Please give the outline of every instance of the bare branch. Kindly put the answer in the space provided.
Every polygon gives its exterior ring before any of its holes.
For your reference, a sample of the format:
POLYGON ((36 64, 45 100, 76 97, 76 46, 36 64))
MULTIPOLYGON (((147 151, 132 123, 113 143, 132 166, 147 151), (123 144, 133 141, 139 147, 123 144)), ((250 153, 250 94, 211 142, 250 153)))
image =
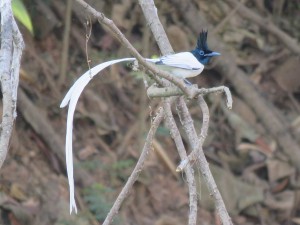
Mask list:
POLYGON ((155 66, 147 62, 138 52, 125 37, 112 20, 108 19, 104 14, 97 11, 85 2, 82 0, 76 0, 87 12, 97 18, 99 22, 107 27, 109 32, 115 37, 119 40, 122 45, 127 48, 130 53, 137 59, 137 61, 147 69, 161 77, 164 78, 179 87, 189 98, 193 98, 195 95, 194 90, 185 85, 182 79, 177 78, 166 72, 159 69, 155 66))
POLYGON ((174 53, 174 52, 168 40, 167 36, 163 27, 158 17, 157 10, 156 5, 155 7, 154 1, 150 0, 139 0, 139 3, 142 9, 147 22, 150 28, 159 47, 159 48, 163 55, 166 55, 174 53))
POLYGON ((2 0, 0 4, 1 20, 1 38, 0 61, 0 70, 1 88, 3 96, 3 112, 1 128, 2 128, 0 138, 0 168, 1 168, 6 157, 8 149, 9 142, 11 135, 14 121, 16 117, 16 109, 17 91, 19 79, 19 72, 20 62, 22 51, 24 44, 21 35, 19 31, 12 15, 11 2, 10 0, 2 0))
MULTIPOLYGON (((147 94, 149 98, 160 97, 180 96, 184 94, 178 87, 170 86, 172 87, 165 87, 161 88, 154 86, 153 86, 149 88, 148 87, 147 94)), ((224 92, 226 96, 227 104, 227 106, 230 110, 232 107, 233 102, 232 98, 231 93, 228 87, 224 86, 215 87, 211 88, 202 88, 198 89, 196 85, 191 86, 194 88, 196 93, 198 93, 194 96, 197 97, 199 95, 203 96, 204 95, 214 93, 220 93, 224 92)))
MULTIPOLYGON (((101 23, 107 26, 110 33, 114 36, 126 47, 137 60, 142 65, 148 70, 162 77, 178 86, 178 88, 190 98, 203 93, 220 92, 220 91, 225 92, 227 99, 228 97, 227 103, 228 107, 231 107, 232 103, 230 92, 228 88, 221 87, 211 90, 211 92, 205 89, 199 89, 196 87, 190 86, 186 86, 183 81, 176 78, 170 74, 159 70, 154 66, 146 62, 144 58, 138 53, 112 21, 106 18, 103 14, 98 12, 81 0, 77 0, 88 12, 96 17, 99 21, 101 23)), ((137 164, 133 172, 129 178, 125 186, 122 190, 109 213, 104 223, 105 224, 110 224, 114 215, 117 213, 122 203, 138 176, 141 170, 146 157, 150 149, 152 140, 156 130, 163 116, 163 110, 159 108, 159 112, 154 121, 148 135, 143 151, 137 164)), ((222 199, 209 170, 207 161, 202 150, 202 144, 199 145, 204 139, 206 135, 205 132, 201 132, 201 136, 198 140, 193 123, 189 124, 193 132, 190 138, 195 138, 196 141, 192 144, 194 151, 200 151, 199 155, 196 155, 201 162, 206 164, 204 166, 200 165, 202 173, 208 183, 209 190, 213 190, 212 194, 216 201, 216 207, 224 224, 231 224, 231 221, 226 210, 222 199)), ((173 52, 157 16, 157 11, 153 2, 154 1, 140 1, 141 6, 144 7, 145 15, 149 25, 157 40, 162 48, 161 51, 166 54, 173 52)), ((170 107, 175 98, 164 100, 164 108, 166 112, 166 120, 167 120, 176 145, 182 158, 188 158, 185 151, 178 129, 176 126, 170 107)), ((197 205, 195 201, 197 200, 194 182, 195 184, 192 169, 188 164, 185 168, 189 180, 190 196, 190 206, 191 210, 189 222, 191 224, 196 224, 197 205)), ((180 107, 188 109, 187 108, 185 101, 179 102, 180 107)), ((184 117, 191 119, 189 112, 183 112, 184 117)), ((203 126, 207 133, 208 123, 208 117, 205 117, 207 126, 203 126)), ((206 104, 201 95, 199 98, 206 104)), ((204 113, 210 115, 204 109, 204 113)))
POLYGON ((127 181, 125 185, 120 193, 117 198, 109 212, 103 224, 104 225, 108 225, 112 222, 113 218, 118 212, 122 203, 129 193, 143 168, 144 163, 150 151, 152 146, 152 142, 157 129, 163 118, 163 109, 161 108, 160 107, 153 121, 150 129, 147 136, 142 152, 136 165, 133 171, 127 181))
MULTIPOLYGON (((180 156, 181 160, 187 158, 186 150, 185 149, 180 133, 178 129, 171 111, 171 107, 170 100, 169 98, 164 100, 164 106, 165 118, 167 126, 170 129, 171 135, 176 145, 178 152, 180 156)), ((194 174, 194 170, 190 164, 188 164, 184 169, 185 173, 187 177, 187 182, 189 190, 189 204, 190 208, 189 219, 188 225, 196 225, 197 217, 197 193, 194 174)))
MULTIPOLYGON (((214 192, 212 193, 214 196, 217 210, 220 215, 223 224, 232 224, 230 218, 228 214, 221 196, 218 190, 214 180, 210 171, 205 157, 203 152, 199 155, 199 159, 205 163, 204 167, 199 167, 204 177, 207 173, 209 179, 205 179, 208 187, 214 187, 214 192)), ((193 122, 189 122, 188 126, 185 127, 187 132, 188 138, 193 139, 192 142, 194 147, 198 146, 197 142, 203 142, 206 136, 208 127, 208 123, 209 115, 208 108, 202 96, 199 96, 199 100, 200 106, 203 111, 203 121, 205 121, 202 128, 201 134, 203 138, 198 139, 195 130, 193 122), (204 106, 205 103, 206 109, 204 106)), ((158 20, 157 11, 153 2, 154 1, 150 1, 140 0, 140 5, 148 8, 143 10, 149 25, 156 38, 156 41, 160 41, 159 37, 164 37, 166 41, 167 39, 164 32, 162 34, 158 33, 154 33, 158 30, 156 27, 162 27, 160 23, 155 23, 156 20, 158 20), (147 12, 156 12, 151 14, 147 12), (153 20, 153 23, 148 22, 153 20)), ((164 107, 166 115, 166 119, 169 123, 171 134, 172 134, 180 155, 180 156, 184 157, 184 155, 181 148, 182 148, 180 141, 182 141, 179 133, 170 110, 170 105, 165 99, 164 103, 164 107)), ((227 99, 227 105, 230 109, 232 106, 232 100, 230 92, 228 88, 221 87, 213 89, 213 92, 225 92, 227 99)), ((178 102, 180 108, 184 109, 182 112, 183 119, 192 121, 191 117, 188 111, 186 104, 182 98, 179 98, 182 100, 178 102)), ((190 207, 191 211, 189 217, 189 224, 194 222, 193 217, 196 209, 192 208, 191 207, 194 201, 193 197, 193 193, 190 193, 190 207)), ((172 49, 169 47, 165 53, 171 52, 172 49)), ((196 90, 201 90, 196 87, 190 87, 191 89, 196 90)), ((204 88, 202 91, 207 92, 204 88)), ((201 144, 201 150, 202 148, 202 143, 201 144)), ((163 53, 163 49, 161 49, 163 53)), ((166 91, 166 89, 163 90, 166 91)))
POLYGON ((60 71, 60 76, 57 83, 62 84, 65 80, 67 72, 69 47, 70 32, 71 24, 72 10, 73 0, 67 0, 65 16, 64 32, 63 37, 63 44, 61 56, 60 71))
POLYGON ((194 123, 193 122, 190 117, 187 109, 186 105, 182 104, 183 98, 180 98, 177 107, 179 116, 184 129, 188 137, 193 149, 192 153, 184 160, 180 164, 177 168, 177 171, 181 171, 188 165, 191 160, 197 160, 197 164, 200 169, 201 173, 204 178, 206 184, 211 195, 215 201, 216 209, 222 221, 223 225, 231 225, 232 222, 226 209, 224 202, 215 182, 211 172, 209 168, 209 165, 204 154, 202 146, 204 140, 207 134, 208 127, 209 123, 209 112, 208 107, 202 96, 199 96, 198 101, 203 114, 203 123, 199 139, 194 128, 190 125, 194 123))

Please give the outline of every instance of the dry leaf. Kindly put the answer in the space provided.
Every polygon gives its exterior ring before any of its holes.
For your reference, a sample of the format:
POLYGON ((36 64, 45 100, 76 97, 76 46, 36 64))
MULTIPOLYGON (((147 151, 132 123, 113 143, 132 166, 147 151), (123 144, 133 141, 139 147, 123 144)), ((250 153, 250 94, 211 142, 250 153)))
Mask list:
POLYGON ((285 162, 274 159, 268 159, 267 161, 267 165, 269 181, 272 182, 276 181, 277 180, 291 175, 295 173, 295 168, 293 167, 289 164, 285 162))
POLYGON ((16 199, 19 200, 23 201, 24 200, 27 198, 26 196, 18 184, 14 183, 13 183, 10 189, 10 195, 16 199))
POLYGON ((294 92, 298 90, 300 90, 300 81, 299 76, 300 66, 300 62, 299 57, 295 56, 289 58, 277 67, 272 71, 272 75, 273 77, 281 88, 286 91, 294 92))

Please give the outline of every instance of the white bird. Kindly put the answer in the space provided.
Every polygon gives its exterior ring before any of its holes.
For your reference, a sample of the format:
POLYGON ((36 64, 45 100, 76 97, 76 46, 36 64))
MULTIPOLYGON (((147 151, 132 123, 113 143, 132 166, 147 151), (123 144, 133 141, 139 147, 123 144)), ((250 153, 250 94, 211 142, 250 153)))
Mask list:
POLYGON ((190 52, 183 52, 175 54, 164 56, 158 59, 146 59, 146 61, 154 63, 156 66, 162 70, 166 71, 178 78, 182 78, 183 79, 196 76, 200 74, 203 70, 204 69, 204 65, 198 61, 196 57, 190 52))
MULTIPOLYGON (((153 63, 162 70, 166 71, 178 78, 185 79, 199 75, 203 71, 204 67, 209 61, 211 57, 220 55, 220 53, 209 50, 207 44, 207 31, 202 31, 199 35, 196 48, 190 52, 183 52, 171 55, 164 56, 158 59, 146 59, 146 61, 153 63)), ((94 76, 107 67, 116 63, 127 61, 136 61, 136 58, 123 58, 102 63, 85 72, 74 84, 69 90, 59 106, 62 108, 69 104, 67 120, 66 141, 65 151, 66 149, 66 159, 68 180, 70 191, 70 215, 74 209, 77 214, 77 208, 75 200, 75 193, 73 169, 73 160, 72 141, 73 119, 77 102, 84 88, 94 76)), ((190 84, 186 79, 185 81, 190 84)))

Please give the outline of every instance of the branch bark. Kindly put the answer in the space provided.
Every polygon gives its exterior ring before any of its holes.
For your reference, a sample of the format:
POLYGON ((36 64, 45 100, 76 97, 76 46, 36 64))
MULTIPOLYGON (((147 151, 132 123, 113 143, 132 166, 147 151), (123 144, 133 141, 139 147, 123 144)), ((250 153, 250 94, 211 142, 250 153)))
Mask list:
POLYGON ((146 19, 147 23, 150 28, 159 47, 159 48, 163 55, 173 54, 174 52, 169 42, 165 31, 158 17, 157 10, 157 9, 153 1, 151 1, 139 0, 139 3, 142 9, 144 15, 146 19))
MULTIPOLYGON (((107 26, 109 32, 119 40, 131 53, 137 60, 142 65, 152 72, 162 77, 178 86, 190 99, 197 95, 198 88, 191 87, 184 84, 182 80, 179 80, 170 74, 159 70, 154 66, 147 63, 143 57, 138 53, 112 21, 105 17, 103 13, 98 12, 82 0, 77 0, 77 2, 83 6, 88 12, 96 17, 99 22, 107 26)), ((114 216, 118 211, 122 203, 142 169, 144 160, 145 160, 151 145, 154 134, 163 116, 163 112, 161 109, 156 117, 148 134, 147 140, 144 146, 143 151, 133 172, 118 197, 103 224, 110 224, 114 216)), ((157 41, 162 48, 161 50, 163 54, 169 54, 173 52, 165 33, 160 23, 157 15, 157 11, 153 2, 154 1, 146 1, 140 0, 140 3, 148 18, 146 18, 151 29, 157 41)), ((231 222, 219 192, 214 182, 208 167, 208 164, 203 153, 203 156, 199 156, 202 163, 206 165, 200 167, 202 169, 202 174, 208 178, 207 181, 212 183, 207 185, 213 187, 212 195, 216 195, 215 198, 218 212, 219 212, 223 224, 231 224, 231 222), (224 215, 224 209, 227 214, 227 219, 224 215)), ((166 118, 169 123, 172 133, 176 135, 175 142, 179 149, 181 157, 186 157, 186 155, 178 128, 174 126, 175 122, 169 118, 173 118, 170 109, 170 105, 174 98, 170 98, 163 103, 167 113, 166 118)), ((191 225, 196 223, 196 214, 197 209, 195 189, 195 183, 191 167, 187 164, 186 171, 189 177, 189 187, 191 191, 191 195, 190 202, 191 210, 189 222, 191 225)), ((188 118, 192 118, 187 110, 186 117, 188 118)), ((184 101, 179 104, 184 104, 184 108, 186 106, 184 101)), ((194 125, 192 123, 191 125, 195 131, 194 125)), ((224 92, 228 95, 227 91, 224 92)))
POLYGON ((150 151, 152 146, 152 142, 157 129, 162 120, 164 115, 163 110, 163 108, 159 108, 154 120, 153 121, 150 129, 147 136, 142 152, 136 165, 133 171, 127 181, 125 185, 120 193, 117 198, 109 212, 104 222, 103 221, 103 225, 108 225, 112 222, 113 218, 118 212, 120 208, 122 203, 127 196, 138 177, 143 168, 144 163, 150 151))
POLYGON ((149 70, 155 74, 169 81, 174 84, 178 87, 185 93, 188 98, 194 98, 196 94, 194 89, 187 86, 183 81, 183 80, 173 76, 167 72, 161 70, 146 61, 132 45, 114 23, 113 21, 105 17, 106 16, 102 13, 97 11, 85 2, 82 0, 76 0, 76 2, 80 4, 88 13, 97 18, 100 23, 104 25, 108 28, 108 32, 120 41, 121 44, 128 49, 128 50, 132 55, 132 56, 136 58, 138 62, 142 65, 148 70, 149 70))
MULTIPOLYGON (((176 145, 177 150, 182 161, 186 158, 187 158, 187 154, 179 131, 171 111, 171 105, 170 98, 164 100, 164 107, 165 119, 167 126, 170 130, 171 135, 176 145)), ((196 225, 197 217, 197 193, 194 174, 194 171, 191 165, 192 164, 187 164, 187 165, 184 169, 187 178, 187 182, 189 190, 189 205, 190 209, 188 225, 196 225)), ((192 126, 194 126, 193 123, 192 126)))
MULTIPOLYGON (((187 135, 194 150, 197 154, 200 170, 205 179, 207 186, 215 200, 216 207, 221 219, 222 223, 226 225, 232 224, 231 220, 229 216, 222 198, 211 173, 202 148, 202 144, 206 136, 208 127, 209 113, 208 108, 202 96, 198 96, 199 104, 203 113, 203 126, 201 131, 201 135, 198 139, 192 119, 185 102, 183 98, 181 97, 177 104, 183 109, 181 116, 190 123, 183 125, 187 135)), ((168 40, 165 32, 159 33, 155 33, 163 30, 162 26, 159 21, 156 8, 153 1, 147 0, 139 0, 141 6, 145 15, 147 21, 157 42, 160 43, 159 46, 163 46, 168 40)), ((164 100, 164 107, 166 115, 166 120, 169 124, 170 130, 181 158, 183 159, 187 158, 186 153, 181 143, 182 141, 177 127, 173 118, 168 100, 164 100)), ((191 169, 190 164, 186 164, 185 171, 187 175, 190 194, 190 205, 189 224, 197 223, 194 217, 198 209, 193 207, 195 199, 193 185, 194 179, 188 177, 191 175, 191 169)), ((217 88, 213 91, 220 90, 225 92, 228 99, 227 102, 227 106, 232 107, 232 101, 230 92, 227 87, 223 88, 217 88)), ((165 54, 172 52, 170 45, 166 45, 166 49, 161 49, 162 53, 165 54)))
POLYGON ((203 122, 202 126, 201 131, 198 138, 196 131, 193 126, 191 126, 193 122, 188 112, 188 108, 181 102, 185 101, 183 100, 182 96, 177 103, 177 109, 183 128, 189 139, 189 141, 192 145, 193 150, 189 157, 185 158, 181 163, 177 169, 177 171, 180 171, 189 165, 190 161, 195 160, 197 161, 197 165, 200 169, 200 171, 204 179, 209 191, 211 195, 215 201, 216 210, 219 215, 223 225, 232 225, 231 219, 226 209, 224 202, 215 182, 215 181, 209 168, 209 165, 204 154, 203 150, 202 145, 207 135, 209 124, 209 112, 208 107, 206 103, 203 98, 204 97, 199 96, 198 103, 200 107, 203 114, 203 122), (184 161, 186 163, 182 166, 184 161))
POLYGON ((11 4, 11 0, 2 0, 0 4, 1 20, 1 38, 0 61, 0 72, 1 88, 3 96, 3 111, 1 128, 0 141, 0 168, 1 168, 6 157, 13 126, 14 121, 16 117, 16 109, 17 91, 19 79, 19 73, 20 61, 22 52, 24 45, 22 37, 14 20, 12 13, 11 4))

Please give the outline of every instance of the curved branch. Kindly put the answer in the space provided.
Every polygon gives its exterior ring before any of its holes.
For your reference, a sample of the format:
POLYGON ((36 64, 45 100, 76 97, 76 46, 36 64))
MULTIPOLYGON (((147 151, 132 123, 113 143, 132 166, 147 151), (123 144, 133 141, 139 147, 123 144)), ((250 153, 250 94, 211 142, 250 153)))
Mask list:
POLYGON ((133 57, 135 57, 137 61, 147 69, 154 73, 155 74, 169 81, 179 87, 189 98, 194 98, 195 94, 194 90, 185 85, 182 79, 177 78, 166 72, 159 69, 155 66, 147 62, 130 43, 123 34, 114 23, 113 21, 109 19, 102 13, 97 11, 88 4, 82 0, 76 0, 81 6, 85 8, 86 11, 98 19, 99 22, 107 27, 109 32, 116 38, 117 38, 124 47, 126 47, 133 57))
MULTIPOLYGON (((166 87, 160 88, 155 86, 151 86, 151 87, 147 89, 147 94, 149 98, 162 97, 178 96, 182 96, 184 93, 177 87, 172 86, 170 87, 166 87)), ((230 110, 232 107, 233 102, 231 93, 228 87, 224 86, 215 87, 209 88, 202 88, 198 89, 196 85, 194 83, 193 87, 195 90, 196 94, 196 98, 198 95, 202 95, 201 96, 213 93, 225 93, 227 106, 230 110)))
POLYGON ((212 197, 214 198, 217 211, 223 224, 224 225, 232 225, 232 222, 226 209, 224 202, 215 182, 215 181, 209 168, 209 165, 204 154, 203 150, 202 145, 206 137, 209 124, 209 112, 208 107, 202 96, 199 96, 198 103, 202 111, 203 115, 203 123, 200 134, 198 139, 195 129, 190 125, 194 123, 193 122, 190 117, 187 117, 188 110, 187 107, 183 107, 182 101, 185 101, 182 97, 180 98, 177 106, 178 114, 184 129, 188 137, 193 149, 192 153, 184 160, 183 160, 177 168, 176 171, 181 171, 188 165, 191 160, 196 160, 209 191, 212 197))
POLYGON ((118 212, 120 208, 122 203, 127 196, 138 177, 143 168, 144 163, 147 157, 148 156, 152 146, 152 142, 157 129, 163 118, 163 110, 164 109, 160 108, 156 115, 154 120, 153 121, 150 129, 147 136, 142 152, 136 165, 133 171, 127 181, 125 185, 120 193, 117 198, 109 212, 104 222, 103 221, 103 225, 108 225, 112 222, 113 218, 118 212))

